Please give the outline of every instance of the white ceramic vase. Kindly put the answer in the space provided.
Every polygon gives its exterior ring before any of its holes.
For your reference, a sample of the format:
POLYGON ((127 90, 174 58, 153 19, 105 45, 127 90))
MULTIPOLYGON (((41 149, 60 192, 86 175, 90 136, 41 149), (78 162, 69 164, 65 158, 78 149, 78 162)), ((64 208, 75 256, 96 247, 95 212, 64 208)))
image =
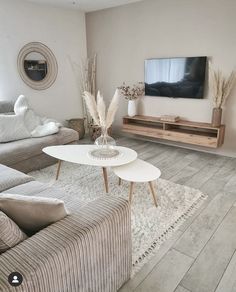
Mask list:
POLYGON ((128 116, 132 117, 136 115, 137 115, 137 105, 136 100, 129 100, 128 103, 128 116))

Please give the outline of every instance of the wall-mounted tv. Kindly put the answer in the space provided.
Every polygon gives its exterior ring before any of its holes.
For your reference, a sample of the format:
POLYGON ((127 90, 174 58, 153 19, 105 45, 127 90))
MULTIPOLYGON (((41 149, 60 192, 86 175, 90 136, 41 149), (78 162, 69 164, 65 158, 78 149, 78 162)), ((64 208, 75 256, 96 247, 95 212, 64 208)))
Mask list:
POLYGON ((204 92, 205 76, 207 57, 180 57, 176 58, 167 58, 149 59, 145 60, 145 95, 154 96, 158 96, 178 98, 204 98, 204 92))

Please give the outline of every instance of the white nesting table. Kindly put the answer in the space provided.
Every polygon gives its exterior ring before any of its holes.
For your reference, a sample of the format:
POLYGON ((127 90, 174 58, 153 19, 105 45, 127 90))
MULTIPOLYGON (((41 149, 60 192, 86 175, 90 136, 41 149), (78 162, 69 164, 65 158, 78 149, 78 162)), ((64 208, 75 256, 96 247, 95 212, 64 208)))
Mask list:
POLYGON ((113 167, 113 170, 115 174, 119 177, 119 184, 121 183, 121 179, 124 180, 129 181, 130 183, 129 201, 131 202, 132 198, 134 183, 135 182, 148 182, 154 202, 154 203, 157 208, 157 202, 155 189, 153 183, 153 181, 157 180, 161 175, 161 171, 156 167, 149 163, 139 159, 136 159, 136 160, 130 163, 121 166, 113 167))
POLYGON ((105 186, 106 191, 108 194, 108 184, 107 171, 107 167, 111 167, 120 166, 129 163, 133 161, 137 158, 137 152, 127 147, 115 146, 113 147, 121 153, 116 157, 109 159, 102 159, 94 158, 88 153, 93 150, 98 148, 96 145, 62 145, 60 146, 50 146, 43 149, 43 152, 57 159, 58 159, 58 166, 57 170, 56 179, 58 179, 60 171, 61 166, 61 162, 64 161, 81 164, 102 167, 105 186))

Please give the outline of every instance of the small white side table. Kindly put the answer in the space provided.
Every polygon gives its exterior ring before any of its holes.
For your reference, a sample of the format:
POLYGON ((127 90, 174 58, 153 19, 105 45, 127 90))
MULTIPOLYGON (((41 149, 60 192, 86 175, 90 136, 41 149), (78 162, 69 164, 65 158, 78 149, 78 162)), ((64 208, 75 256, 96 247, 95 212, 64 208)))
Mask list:
POLYGON ((131 181, 130 182, 129 200, 131 203, 132 199, 134 183, 137 182, 148 182, 153 199, 155 205, 157 208, 157 201, 156 194, 153 182, 161 176, 161 171, 156 167, 149 163, 139 159, 136 159, 136 160, 130 163, 121 166, 113 167, 112 168, 114 172, 119 178, 119 184, 121 184, 121 180, 131 181))

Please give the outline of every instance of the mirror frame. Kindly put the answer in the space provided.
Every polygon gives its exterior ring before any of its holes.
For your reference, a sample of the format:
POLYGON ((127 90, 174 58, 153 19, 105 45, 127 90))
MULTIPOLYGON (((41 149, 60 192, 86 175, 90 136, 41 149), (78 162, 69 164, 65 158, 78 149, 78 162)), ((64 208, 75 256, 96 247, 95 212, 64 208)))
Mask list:
POLYGON ((17 64, 18 70, 21 77, 24 82, 29 86, 34 89, 39 90, 43 90, 48 88, 55 82, 57 75, 58 71, 58 67, 56 59, 54 55, 50 49, 45 45, 39 42, 33 42, 26 44, 20 51, 18 55, 17 64), (39 81, 35 81, 29 78, 25 71, 24 66, 24 61, 27 55, 32 52, 36 52, 44 56, 46 60, 47 64, 47 74, 44 79, 43 79, 39 81))

